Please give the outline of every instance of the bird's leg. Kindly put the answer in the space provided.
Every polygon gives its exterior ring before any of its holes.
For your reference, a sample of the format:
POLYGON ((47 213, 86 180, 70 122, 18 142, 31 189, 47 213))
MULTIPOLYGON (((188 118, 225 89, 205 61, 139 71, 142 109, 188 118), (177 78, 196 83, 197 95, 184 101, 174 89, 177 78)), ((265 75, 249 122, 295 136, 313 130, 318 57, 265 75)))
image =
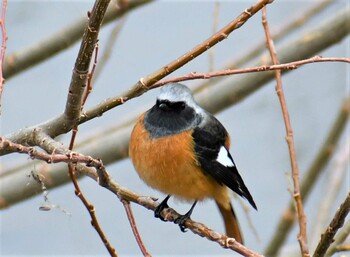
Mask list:
POLYGON ((170 195, 169 195, 155 208, 154 213, 154 214, 156 218, 159 218, 163 221, 167 221, 161 216, 161 212, 166 208, 170 208, 169 207, 168 205, 167 202, 170 197, 170 195))
POLYGON ((177 224, 178 224, 182 232, 186 232, 186 230, 185 225, 184 225, 187 219, 190 219, 190 217, 194 208, 196 205, 197 201, 195 201, 189 211, 185 214, 180 216, 174 221, 176 225, 177 224))

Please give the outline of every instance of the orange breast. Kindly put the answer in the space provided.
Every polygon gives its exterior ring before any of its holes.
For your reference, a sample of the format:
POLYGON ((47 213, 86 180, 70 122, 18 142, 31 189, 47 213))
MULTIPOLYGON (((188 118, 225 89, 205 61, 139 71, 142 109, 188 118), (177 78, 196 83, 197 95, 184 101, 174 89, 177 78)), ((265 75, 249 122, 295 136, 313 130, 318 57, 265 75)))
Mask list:
POLYGON ((143 125, 143 114, 139 119, 133 130, 130 142, 129 151, 130 157, 141 179, 150 186, 163 192, 163 193, 173 195, 185 200, 201 200, 205 198, 217 198, 213 195, 222 194, 223 187, 216 182, 202 171, 198 164, 195 156, 192 135, 191 131, 187 131, 174 135, 155 139, 150 137, 148 132, 143 125))

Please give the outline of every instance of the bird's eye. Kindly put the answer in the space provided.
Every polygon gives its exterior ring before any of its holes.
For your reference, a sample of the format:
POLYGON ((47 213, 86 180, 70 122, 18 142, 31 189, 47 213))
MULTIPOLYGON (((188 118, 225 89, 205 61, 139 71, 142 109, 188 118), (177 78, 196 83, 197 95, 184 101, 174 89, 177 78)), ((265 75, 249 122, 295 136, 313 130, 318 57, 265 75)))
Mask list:
POLYGON ((184 109, 185 109, 186 105, 185 102, 180 101, 178 102, 172 102, 168 100, 157 100, 157 101, 156 105, 161 109, 165 111, 180 111, 184 109))
POLYGON ((172 108, 176 110, 181 110, 185 109, 185 103, 183 102, 173 102, 172 104, 172 108))

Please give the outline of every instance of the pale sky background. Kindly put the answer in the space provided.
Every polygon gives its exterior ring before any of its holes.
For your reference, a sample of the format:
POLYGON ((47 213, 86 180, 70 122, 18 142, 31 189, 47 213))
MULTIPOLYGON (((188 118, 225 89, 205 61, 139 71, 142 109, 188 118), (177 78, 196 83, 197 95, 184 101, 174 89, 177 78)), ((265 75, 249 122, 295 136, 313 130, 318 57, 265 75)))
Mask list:
MULTIPOLYGON (((233 157, 246 184, 253 196, 258 207, 258 213, 250 207, 250 216, 260 238, 256 239, 237 200, 232 200, 248 247, 262 253, 274 230, 277 222, 290 198, 289 188, 291 184, 289 159, 285 137, 284 125, 278 100, 274 90, 275 82, 271 82, 241 103, 225 110, 217 116, 231 134, 233 157)), ((211 35, 215 3, 211 1, 163 1, 150 4, 132 12, 128 17, 108 63, 96 82, 94 90, 87 102, 87 107, 92 107, 106 98, 117 95, 130 87, 140 78, 152 72, 191 49, 211 35)), ((75 195, 71 183, 49 191, 49 198, 52 203, 67 211, 69 215, 59 209, 43 212, 38 210, 44 196, 40 195, 0 211, 0 256, 7 256, 49 256, 108 255, 106 250, 92 227, 86 209, 75 195)), ((283 83, 294 132, 297 155, 301 176, 306 171, 322 144, 343 100, 349 93, 349 66, 342 63, 327 63, 304 66, 284 76, 283 83)), ((72 71, 80 42, 57 56, 7 81, 2 99, 1 135, 4 135, 50 119, 63 111, 72 71)), ((92 7, 92 1, 9 1, 6 22, 8 37, 7 53, 11 53, 48 36, 82 16, 92 7)), ((133 209, 140 233, 149 252, 155 256, 168 255, 227 255, 231 252, 190 232, 182 233, 177 226, 154 219, 152 212, 133 204, 133 209)), ((88 177, 79 181, 90 202, 95 205, 99 220, 111 243, 121 256, 139 256, 140 252, 133 236, 122 205, 113 194, 100 187, 88 177)), ((214 48, 215 71, 264 38, 261 15, 257 14, 240 29, 214 48)), ((106 128, 146 110, 153 104, 158 90, 154 90, 81 126, 77 139, 92 134, 102 126, 106 128)), ((109 166, 108 170, 120 184, 141 194, 156 196, 162 199, 164 195, 147 187, 138 177, 128 159, 109 166)), ((317 1, 276 1, 268 7, 268 18, 271 29, 277 28, 317 1)), ((212 201, 206 201, 195 208, 192 218, 222 232, 223 226, 220 215, 212 201)), ((310 234, 317 208, 326 190, 329 173, 332 169, 331 164, 309 199, 306 209, 310 234)), ((220 3, 219 29, 251 5, 252 1, 225 1, 220 3)), ((349 4, 345 1, 338 1, 287 38, 296 38, 298 34, 318 25, 349 4)), ((182 68, 170 77, 186 74, 193 71, 204 72, 208 70, 209 58, 207 53, 182 68)), ((319 54, 328 57, 349 57, 349 36, 346 39, 319 54)), ((2 168, 10 167, 22 162, 30 162, 26 156, 13 155, 2 157, 2 168)), ((334 211, 349 189, 349 175, 348 173, 334 207, 334 211)), ((102 30, 100 38, 101 52, 111 30, 115 26, 114 22, 102 30)), ((191 205, 171 200, 169 204, 181 213, 186 212, 191 205)), ((288 250, 298 249, 296 228, 289 238, 288 250)), ((201 81, 188 81, 183 83, 193 87, 201 81)))

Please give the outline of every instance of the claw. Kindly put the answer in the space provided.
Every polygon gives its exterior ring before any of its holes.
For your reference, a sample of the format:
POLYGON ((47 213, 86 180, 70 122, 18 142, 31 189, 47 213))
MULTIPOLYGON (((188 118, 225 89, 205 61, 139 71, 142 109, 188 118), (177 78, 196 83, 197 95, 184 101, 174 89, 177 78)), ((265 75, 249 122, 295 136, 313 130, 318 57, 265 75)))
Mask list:
POLYGON ((186 228, 185 223, 189 218, 190 220, 190 217, 195 206, 197 202, 198 201, 195 201, 190 209, 186 214, 182 215, 181 215, 176 219, 175 219, 174 223, 179 225, 180 229, 182 232, 186 232, 186 228))
POLYGON ((167 202, 170 197, 170 195, 169 195, 155 208, 154 212, 154 216, 157 218, 159 218, 163 221, 166 221, 161 214, 164 209, 169 208, 169 207, 167 203, 167 202))

